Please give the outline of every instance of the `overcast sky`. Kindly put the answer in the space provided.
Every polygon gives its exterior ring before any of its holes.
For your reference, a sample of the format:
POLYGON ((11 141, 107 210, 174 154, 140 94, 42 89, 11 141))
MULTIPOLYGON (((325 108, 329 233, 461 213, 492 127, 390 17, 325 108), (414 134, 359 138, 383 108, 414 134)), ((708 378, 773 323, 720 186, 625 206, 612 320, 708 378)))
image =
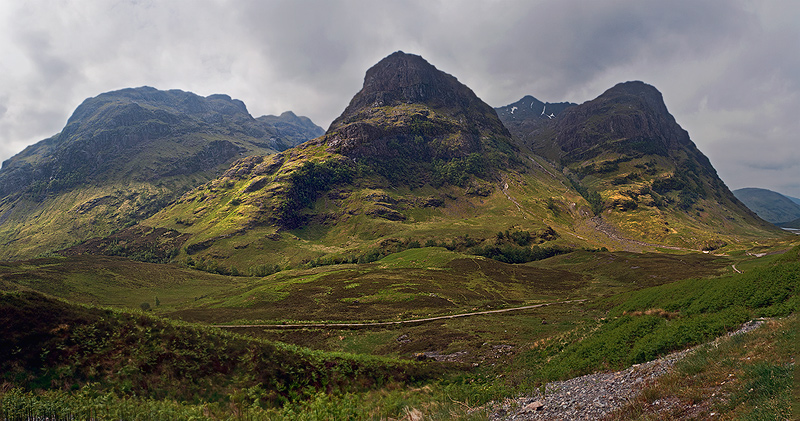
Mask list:
POLYGON ((379 1, 133 0, 13 0, 0 3, 0 158, 5 160, 31 144, 60 132, 73 110, 86 98, 117 89, 147 85, 162 89, 181 89, 203 95, 224 93, 244 101, 253 116, 293 111, 326 128, 361 87, 366 69, 396 50, 417 54, 472 88, 485 101, 494 107, 507 105, 528 94, 549 102, 590 100, 620 81, 642 80, 661 90, 668 108, 712 162, 729 188, 762 187, 800 198, 800 2, 795 0, 736 1, 664 0, 379 1))

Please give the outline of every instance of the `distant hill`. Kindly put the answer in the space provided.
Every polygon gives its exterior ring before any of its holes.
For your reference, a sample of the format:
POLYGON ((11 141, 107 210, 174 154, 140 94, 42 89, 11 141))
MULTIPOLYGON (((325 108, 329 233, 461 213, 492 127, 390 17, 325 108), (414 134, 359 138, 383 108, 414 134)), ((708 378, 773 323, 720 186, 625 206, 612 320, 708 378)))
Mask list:
POLYGON ((784 196, 786 197, 793 201, 794 202, 798 204, 800 204, 800 199, 798 198, 793 197, 789 196, 784 196))
POLYGON ((256 120, 275 130, 277 139, 289 139, 293 145, 318 137, 324 134, 325 130, 312 122, 308 117, 298 116, 291 111, 286 111, 279 116, 269 115, 256 118, 256 120))
POLYGON ((791 199, 779 193, 770 190, 759 188, 742 188, 733 192, 736 196, 740 200, 763 219, 772 223, 780 225, 791 222, 800 218, 800 205, 791 199))
POLYGON ((0 177, 0 259, 29 257, 133 224, 151 215, 186 191, 218 175, 235 160, 247 155, 273 154, 318 136, 322 130, 307 119, 287 113, 279 117, 269 116, 254 119, 242 102, 225 95, 200 96, 179 90, 161 91, 148 86, 105 93, 86 100, 76 109, 61 132, 29 147, 3 163, 0 177))

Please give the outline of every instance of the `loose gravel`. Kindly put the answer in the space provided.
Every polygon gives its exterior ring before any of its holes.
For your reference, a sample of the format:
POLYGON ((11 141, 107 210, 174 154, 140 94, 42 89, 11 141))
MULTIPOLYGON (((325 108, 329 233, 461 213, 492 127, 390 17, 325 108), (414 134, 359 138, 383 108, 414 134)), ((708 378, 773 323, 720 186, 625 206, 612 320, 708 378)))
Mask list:
MULTIPOLYGON (((635 365, 624 370, 610 373, 597 373, 546 384, 543 393, 539 390, 529 395, 514 399, 510 399, 500 405, 490 417, 492 421, 507 420, 600 420, 615 410, 624 406, 643 390, 645 386, 669 371, 675 363, 697 348, 693 348, 673 353, 653 361, 635 365)), ((738 330, 727 335, 731 336, 748 332, 760 326, 764 320, 754 320, 745 324, 738 330)))

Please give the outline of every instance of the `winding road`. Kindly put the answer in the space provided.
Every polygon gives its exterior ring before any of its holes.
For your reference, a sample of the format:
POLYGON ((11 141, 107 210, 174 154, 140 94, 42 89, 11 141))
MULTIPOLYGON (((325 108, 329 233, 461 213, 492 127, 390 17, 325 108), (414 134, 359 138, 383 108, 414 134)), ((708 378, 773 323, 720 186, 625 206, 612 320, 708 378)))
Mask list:
POLYGON ((490 310, 424 318, 420 319, 412 319, 396 321, 380 322, 348 323, 317 323, 295 324, 262 324, 240 325, 213 325, 214 327, 223 328, 263 328, 286 329, 313 328, 353 328, 400 325, 421 323, 439 320, 452 319, 456 318, 507 312, 536 308, 558 304, 576 303, 586 301, 586 299, 571 300, 561 301, 494 310, 490 310))

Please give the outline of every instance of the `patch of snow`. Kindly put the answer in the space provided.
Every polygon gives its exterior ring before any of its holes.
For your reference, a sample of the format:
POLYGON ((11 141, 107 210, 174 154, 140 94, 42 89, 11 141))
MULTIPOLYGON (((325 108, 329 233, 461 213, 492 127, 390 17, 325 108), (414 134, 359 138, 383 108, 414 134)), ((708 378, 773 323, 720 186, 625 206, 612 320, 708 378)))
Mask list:
POLYGON ((512 106, 510 113, 513 114, 514 114, 514 112, 519 108, 515 106, 513 108, 512 106))
POLYGON ((543 106, 543 109, 541 114, 539 115, 545 115, 545 112, 546 106, 547 105, 543 106))

